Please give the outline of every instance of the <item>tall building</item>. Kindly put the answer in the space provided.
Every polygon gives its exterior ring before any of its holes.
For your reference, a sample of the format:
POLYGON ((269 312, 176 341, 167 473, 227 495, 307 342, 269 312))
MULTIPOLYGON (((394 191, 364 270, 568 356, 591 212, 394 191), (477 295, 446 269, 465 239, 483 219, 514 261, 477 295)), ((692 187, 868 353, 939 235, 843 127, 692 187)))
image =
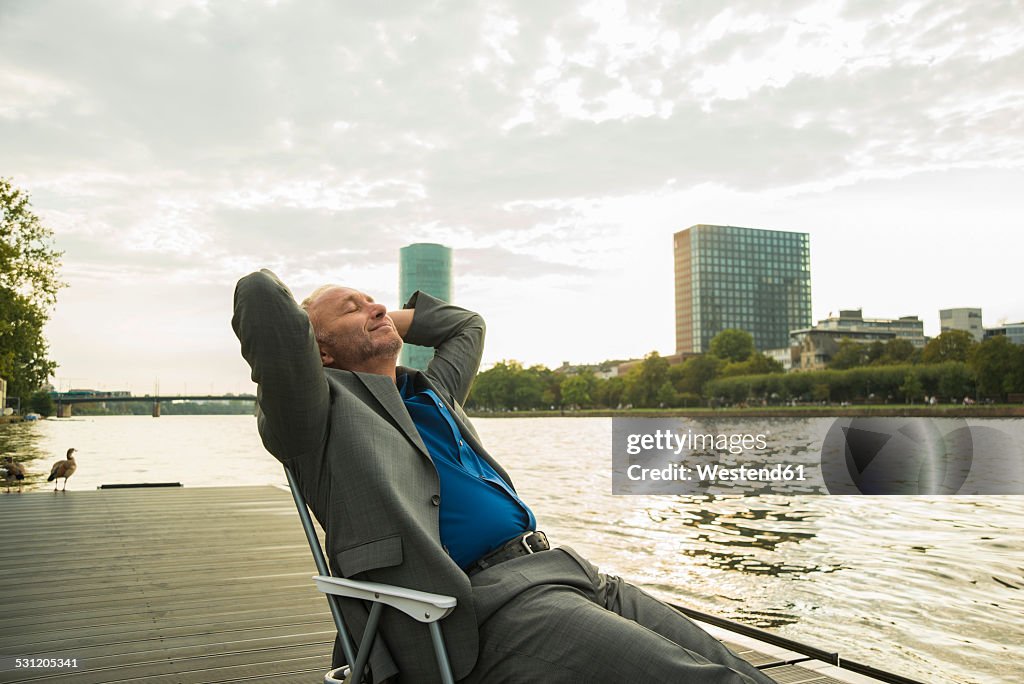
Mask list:
POLYGON ((952 330, 961 330, 970 333, 976 342, 980 342, 984 334, 984 329, 982 325, 982 310, 978 308, 954 308, 940 310, 940 320, 941 332, 952 330))
POLYGON ((810 327, 811 321, 809 234, 728 226, 696 225, 674 234, 676 325, 676 353, 706 352, 713 337, 724 329, 737 328, 752 333, 757 350, 790 347, 790 330, 810 327))
MULTIPOLYGON (((452 301, 452 249, 436 243, 413 243, 400 249, 399 304, 404 304, 415 291, 420 290, 445 301, 452 301)), ((408 367, 425 370, 434 353, 433 349, 405 343, 401 353, 400 364, 408 367)))

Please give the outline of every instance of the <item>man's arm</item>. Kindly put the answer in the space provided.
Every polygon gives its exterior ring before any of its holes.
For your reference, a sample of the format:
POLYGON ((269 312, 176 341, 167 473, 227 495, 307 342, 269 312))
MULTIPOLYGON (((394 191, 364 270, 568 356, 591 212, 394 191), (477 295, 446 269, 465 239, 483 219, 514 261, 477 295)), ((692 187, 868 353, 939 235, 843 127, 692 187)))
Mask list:
POLYGON ((485 335, 484 319, 478 314, 442 301, 418 290, 405 305, 405 310, 415 310, 404 337, 407 342, 436 349, 426 372, 429 377, 450 392, 458 403, 464 403, 467 397, 481 360, 485 335))
POLYGON ((296 303, 289 289, 270 271, 263 270, 242 278, 235 288, 232 326, 241 343, 242 354, 252 369, 252 378, 258 385, 260 433, 268 450, 285 463, 303 455, 320 452, 326 439, 329 405, 329 393, 317 347, 307 315, 296 303))
POLYGON ((402 309, 388 312, 388 316, 391 318, 397 332, 404 340, 414 317, 415 309, 402 309))

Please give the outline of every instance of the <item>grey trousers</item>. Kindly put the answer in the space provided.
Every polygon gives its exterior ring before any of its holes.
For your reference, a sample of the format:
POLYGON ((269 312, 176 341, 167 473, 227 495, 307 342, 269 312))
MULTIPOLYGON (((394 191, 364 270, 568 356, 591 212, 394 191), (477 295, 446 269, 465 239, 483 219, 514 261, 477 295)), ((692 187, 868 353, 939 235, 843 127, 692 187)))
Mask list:
POLYGON ((774 680, 752 667, 683 615, 622 579, 598 573, 598 569, 566 547, 511 560, 477 573, 471 578, 480 627, 479 657, 475 668, 463 683, 575 683, 626 682, 630 684, 680 682, 727 684, 771 684, 774 680))

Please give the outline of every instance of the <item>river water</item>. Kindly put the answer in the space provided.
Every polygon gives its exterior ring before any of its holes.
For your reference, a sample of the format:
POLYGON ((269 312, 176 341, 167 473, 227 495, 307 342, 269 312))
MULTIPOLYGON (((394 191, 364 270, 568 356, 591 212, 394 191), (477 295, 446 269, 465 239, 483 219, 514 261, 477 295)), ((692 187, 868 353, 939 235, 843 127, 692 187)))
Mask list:
MULTIPOLYGON (((688 496, 612 495, 611 418, 493 418, 474 421, 485 445, 510 473, 522 498, 534 509, 539 525, 556 543, 571 545, 610 573, 625 576, 664 598, 745 622, 926 682, 983 684, 1024 681, 1024 496, 688 496)), ((67 491, 90 489, 104 483, 174 481, 189 487, 285 484, 278 463, 263 450, 251 416, 168 416, 160 417, 90 417, 50 420, 0 427, 0 452, 36 458, 28 463, 36 496, 53 496, 45 479, 51 464, 74 446, 79 467, 67 491)), ((731 422, 752 433, 770 430, 787 436, 778 449, 806 452, 825 419, 738 419, 731 422)), ((975 421, 971 424, 994 426, 1024 445, 1024 420, 975 421)))

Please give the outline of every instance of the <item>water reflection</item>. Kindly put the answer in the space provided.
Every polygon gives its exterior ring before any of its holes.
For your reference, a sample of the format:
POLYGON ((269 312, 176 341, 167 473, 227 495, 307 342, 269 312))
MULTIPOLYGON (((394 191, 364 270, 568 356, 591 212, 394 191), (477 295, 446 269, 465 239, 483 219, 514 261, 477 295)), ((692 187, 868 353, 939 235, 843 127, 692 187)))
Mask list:
POLYGON ((0 456, 12 456, 15 461, 24 465, 26 472, 26 477, 23 483, 24 491, 28 492, 45 484, 52 464, 64 457, 47 452, 42 447, 33 423, 18 423, 0 426, 0 456))
POLYGON ((821 515, 808 510, 792 499, 771 500, 767 497, 735 497, 691 496, 681 498, 676 507, 651 513, 651 521, 661 524, 669 523, 674 515, 680 526, 693 531, 680 546, 681 552, 717 569, 730 570, 756 575, 806 575, 814 573, 833 572, 843 568, 841 564, 803 563, 793 561, 800 554, 776 553, 783 544, 798 544, 815 537, 821 515))

